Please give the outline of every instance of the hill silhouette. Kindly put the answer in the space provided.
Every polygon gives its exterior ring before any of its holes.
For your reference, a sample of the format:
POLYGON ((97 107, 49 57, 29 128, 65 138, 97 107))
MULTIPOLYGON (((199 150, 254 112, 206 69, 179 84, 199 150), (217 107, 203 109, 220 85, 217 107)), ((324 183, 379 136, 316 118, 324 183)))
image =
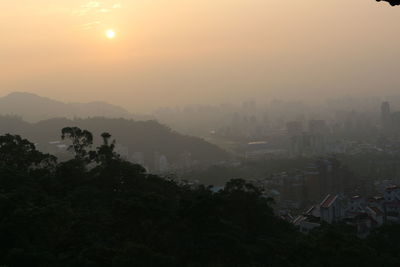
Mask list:
MULTIPOLYGON (((67 126, 72 127, 78 127, 89 130, 96 136, 100 136, 101 133, 106 132, 111 133, 118 143, 128 149, 130 155, 136 152, 140 152, 144 157, 146 166, 154 165, 154 153, 165 155, 170 163, 175 163, 180 160, 183 154, 190 155, 190 159, 202 163, 210 163, 226 159, 228 156, 227 152, 199 138, 180 134, 161 124, 154 120, 146 121, 137 121, 120 118, 116 119, 97 117, 85 119, 76 119, 58 118, 45 120, 35 123, 28 123, 18 117, 12 116, 0 116, 0 134, 17 134, 30 139, 35 143, 45 152, 49 152, 49 142, 61 140, 60 129, 67 126)), ((101 142, 100 138, 94 141, 97 144, 101 142)))
MULTIPOLYGON (((6 135, 0 136, 0 241, 0 266, 17 267, 94 267, 128 267, 132 266, 159 267, 199 267, 203 266, 218 267, 265 267, 314 267, 361 266, 365 267, 388 266, 399 266, 400 234, 400 225, 386 225, 373 231, 370 236, 360 240, 356 235, 356 228, 345 224, 323 225, 304 235, 288 222, 274 214, 273 200, 265 197, 262 188, 240 179, 230 180, 219 192, 213 192, 211 187, 189 185, 146 173, 142 166, 125 161, 114 150, 113 144, 108 142, 109 134, 103 133, 104 141, 96 150, 87 151, 87 146, 92 140, 92 133, 76 128, 68 138, 74 141, 80 140, 82 145, 75 147, 76 158, 58 163, 56 157, 36 151, 34 144, 20 136, 6 135)), ((71 133, 69 129, 63 128, 62 133, 71 133)))
POLYGON ((23 92, 15 92, 0 98, 0 115, 7 115, 11 114, 21 116, 26 120, 30 122, 35 122, 56 117, 65 117, 69 118, 78 117, 84 118, 87 117, 102 116, 112 118, 123 118, 141 120, 150 119, 150 117, 133 114, 118 106, 103 102, 75 103, 66 103, 37 95, 35 94, 23 92))

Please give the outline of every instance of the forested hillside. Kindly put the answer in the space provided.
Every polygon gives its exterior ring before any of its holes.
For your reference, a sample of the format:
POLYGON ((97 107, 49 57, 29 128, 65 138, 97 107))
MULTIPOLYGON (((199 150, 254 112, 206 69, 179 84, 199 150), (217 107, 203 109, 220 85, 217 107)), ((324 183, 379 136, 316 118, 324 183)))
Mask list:
MULTIPOLYGON (((155 121, 137 121, 125 119, 112 119, 100 117, 84 119, 72 119, 60 118, 41 121, 37 123, 28 123, 17 117, 9 116, 0 116, 0 133, 8 133, 20 135, 43 147, 51 141, 60 140, 59 129, 68 126, 75 126, 87 129, 98 136, 104 131, 111 132, 119 144, 128 148, 129 152, 141 152, 150 159, 155 151, 167 156, 168 160, 172 162, 178 160, 182 153, 190 153, 192 159, 197 160, 203 163, 220 161, 228 158, 228 154, 223 150, 199 138, 183 135, 173 131, 167 127, 155 121)), ((95 138, 95 143, 99 143, 101 138, 95 138)))
POLYGON ((389 226, 379 229, 366 240, 357 239, 352 228, 336 225, 323 227, 306 236, 299 233, 293 226, 274 215, 271 205, 273 200, 264 198, 260 189, 242 180, 230 180, 222 191, 214 193, 208 188, 200 186, 195 188, 145 173, 143 167, 122 160, 114 151, 114 145, 108 133, 102 134, 103 143, 93 151, 87 150, 92 141, 92 133, 75 128, 63 128, 62 137, 72 141, 75 158, 59 164, 55 157, 37 151, 32 143, 17 136, 9 135, 0 136, 0 250, 0 265, 12 267, 103 266, 125 267, 132 266, 326 266, 398 266, 400 261, 398 239, 400 232, 399 226, 389 226))

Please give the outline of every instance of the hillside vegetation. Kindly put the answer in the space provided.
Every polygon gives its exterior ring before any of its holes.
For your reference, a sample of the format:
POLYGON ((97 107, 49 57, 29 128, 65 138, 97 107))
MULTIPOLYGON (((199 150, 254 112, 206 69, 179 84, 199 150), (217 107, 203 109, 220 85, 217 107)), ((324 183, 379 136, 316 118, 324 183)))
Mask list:
POLYGON ((186 185, 145 173, 143 167, 122 160, 114 151, 114 143, 107 132, 102 134, 103 143, 94 150, 88 149, 93 140, 92 133, 73 127, 63 128, 62 137, 72 141, 71 149, 76 153, 74 159, 61 163, 53 156, 37 151, 32 143, 18 136, 10 135, 0 136, 0 261, 0 265, 12 267, 27 266, 35 267, 112 266, 116 267, 143 266, 308 266, 398 266, 400 262, 398 237, 400 232, 399 226, 390 226, 380 229, 365 240, 358 239, 353 233, 353 229, 343 226, 326 226, 307 236, 302 235, 291 225, 275 216, 271 207, 272 200, 264 198, 260 189, 242 180, 231 180, 219 193, 214 193, 208 188, 201 186, 193 188, 186 185))
MULTIPOLYGON (((35 123, 29 123, 24 121, 20 118, 11 116, 0 116, 0 133, 4 134, 8 133, 21 135, 42 147, 52 141, 60 140, 60 135, 58 130, 66 126, 74 126, 87 129, 96 136, 100 136, 103 131, 112 132, 118 143, 128 148, 130 153, 137 152, 142 152, 149 161, 153 160, 153 154, 156 152, 167 156, 168 160, 172 162, 177 161, 182 153, 190 153, 192 159, 197 160, 203 163, 214 162, 227 159, 229 155, 222 149, 199 138, 180 134, 155 121, 137 121, 125 119, 114 119, 99 117, 84 119, 72 119, 61 118, 45 120, 35 123)), ((99 137, 94 139, 97 144, 101 141, 99 137)))

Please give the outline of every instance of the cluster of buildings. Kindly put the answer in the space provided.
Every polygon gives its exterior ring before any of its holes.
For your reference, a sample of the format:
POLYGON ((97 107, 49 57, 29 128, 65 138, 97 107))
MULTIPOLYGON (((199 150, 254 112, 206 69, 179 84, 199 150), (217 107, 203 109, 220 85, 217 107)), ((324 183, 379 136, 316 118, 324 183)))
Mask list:
POLYGON ((364 237, 369 234, 371 230, 380 226, 386 223, 400 223, 400 186, 388 186, 384 191, 382 196, 372 197, 368 198, 360 196, 355 196, 348 198, 338 194, 328 194, 319 204, 314 205, 305 212, 295 218, 291 218, 293 224, 299 228, 302 233, 307 233, 325 223, 329 224, 336 223, 344 223, 356 227, 358 236, 364 237))
POLYGON ((190 106, 183 108, 168 108, 155 113, 156 118, 183 133, 203 137, 212 142, 224 146, 248 159, 256 159, 294 157, 315 157, 333 153, 350 154, 377 152, 385 145, 375 142, 379 137, 385 136, 392 140, 400 131, 400 112, 391 111, 400 108, 400 96, 389 96, 390 104, 379 97, 366 98, 360 97, 346 97, 328 101, 322 105, 310 105, 300 102, 295 102, 275 100, 258 104, 256 101, 244 101, 241 105, 231 104, 224 104, 212 106, 190 106))
POLYGON ((257 185, 262 187, 267 190, 266 194, 274 198, 281 209, 301 209, 319 200, 330 192, 338 193, 343 192, 350 194, 357 191, 360 183, 350 170, 344 166, 336 158, 320 158, 304 169, 291 172, 282 172, 274 174, 267 178, 257 182, 257 185))
MULTIPOLYGON (((390 103, 386 101, 381 103, 380 117, 378 113, 374 114, 351 112, 338 112, 335 119, 327 120, 312 120, 308 121, 308 127, 305 127, 305 121, 291 121, 286 123, 286 132, 290 139, 290 146, 289 150, 291 156, 316 156, 328 153, 343 153, 347 154, 374 153, 386 152, 386 145, 388 141, 399 140, 400 126, 400 112, 392 112, 390 103), (379 139, 385 139, 384 143, 370 143, 360 140, 373 140, 379 139)), ((394 146, 390 144, 389 150, 394 146)))
MULTIPOLYGON (((322 156, 328 154, 348 154, 371 153, 381 153, 385 147, 375 142, 378 136, 389 136, 388 133, 393 133, 400 129, 400 114, 396 123, 397 113, 390 113, 390 109, 387 102, 383 104, 381 120, 374 120, 365 114, 359 114, 354 112, 346 113, 347 116, 338 116, 329 120, 317 119, 313 119, 307 120, 303 118, 296 120, 287 121, 283 129, 267 129, 268 134, 264 134, 263 139, 253 139, 261 141, 266 144, 255 149, 251 144, 262 142, 250 142, 243 148, 246 158, 264 158, 272 156, 275 157, 311 157, 322 156), (393 125, 399 125, 398 129, 393 125)), ((243 127, 242 130, 248 130, 250 127, 243 127)))
POLYGON ((291 156, 310 156, 323 155, 328 152, 328 140, 329 129, 325 120, 310 120, 308 123, 308 131, 304 131, 303 123, 299 121, 292 121, 287 123, 286 127, 287 133, 290 139, 290 145, 289 152, 291 156))

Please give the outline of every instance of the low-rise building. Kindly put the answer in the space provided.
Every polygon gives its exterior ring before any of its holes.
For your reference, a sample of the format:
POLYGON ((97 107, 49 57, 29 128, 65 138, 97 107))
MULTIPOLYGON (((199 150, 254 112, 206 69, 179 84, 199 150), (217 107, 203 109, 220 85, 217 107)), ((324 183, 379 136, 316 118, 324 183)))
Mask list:
POLYGON ((338 199, 338 195, 332 195, 328 194, 321 203, 320 206, 321 220, 328 223, 332 223, 340 221, 342 219, 343 215, 341 204, 339 200, 338 199))

